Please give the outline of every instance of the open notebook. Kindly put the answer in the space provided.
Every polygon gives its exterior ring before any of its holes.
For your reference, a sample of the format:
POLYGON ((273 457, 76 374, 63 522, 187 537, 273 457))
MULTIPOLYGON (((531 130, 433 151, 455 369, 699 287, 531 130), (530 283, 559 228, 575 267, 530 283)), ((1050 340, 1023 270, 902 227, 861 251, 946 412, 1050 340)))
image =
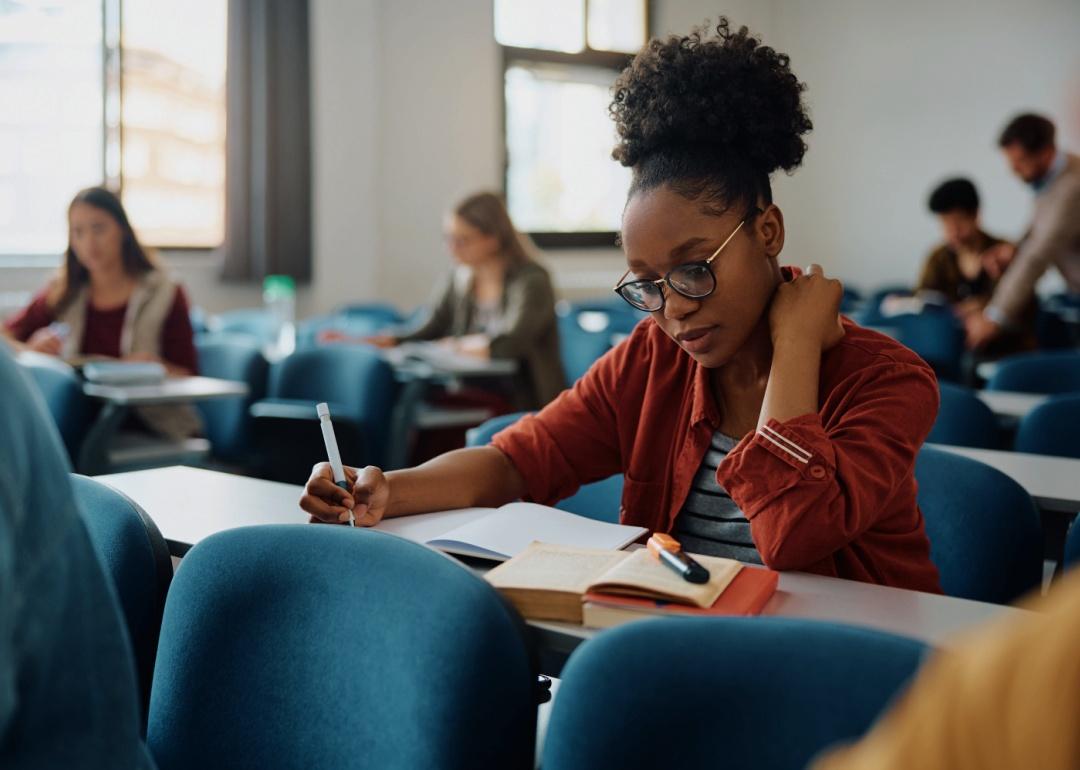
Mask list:
POLYGON ((710 573, 710 579, 704 584, 689 583, 654 558, 644 548, 630 552, 605 549, 555 546, 547 543, 533 543, 525 551, 487 573, 484 577, 503 594, 528 619, 582 623, 584 596, 592 594, 649 599, 682 604, 703 610, 712 607, 740 572, 742 565, 732 560, 706 556, 695 557, 710 573))
POLYGON ((497 509, 474 508, 383 520, 376 526, 378 530, 394 534, 455 554, 497 561, 504 561, 522 552, 534 541, 559 545, 606 549, 621 549, 641 537, 647 530, 641 527, 614 524, 597 521, 542 505, 521 502, 508 504, 497 509))

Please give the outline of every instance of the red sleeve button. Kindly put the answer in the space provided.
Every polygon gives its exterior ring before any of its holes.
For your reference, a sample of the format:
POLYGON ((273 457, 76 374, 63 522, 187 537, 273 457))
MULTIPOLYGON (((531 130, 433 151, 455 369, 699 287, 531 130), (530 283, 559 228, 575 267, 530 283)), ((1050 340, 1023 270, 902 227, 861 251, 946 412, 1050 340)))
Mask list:
POLYGON ((810 474, 812 478, 818 480, 826 478, 827 473, 826 469, 822 465, 816 464, 810 467, 810 474))

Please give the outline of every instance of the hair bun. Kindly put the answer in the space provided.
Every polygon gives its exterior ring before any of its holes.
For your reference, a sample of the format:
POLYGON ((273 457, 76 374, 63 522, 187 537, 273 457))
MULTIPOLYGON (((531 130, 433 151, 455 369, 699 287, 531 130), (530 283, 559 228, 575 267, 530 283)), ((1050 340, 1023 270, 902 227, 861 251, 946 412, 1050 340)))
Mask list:
POLYGON ((707 27, 696 28, 690 35, 651 40, 621 74, 616 82, 611 110, 619 139, 612 156, 625 166, 633 166, 656 153, 690 154, 706 162, 734 158, 767 175, 780 168, 790 172, 800 165, 807 146, 801 137, 813 128, 801 96, 805 88, 790 70, 789 57, 763 44, 744 27, 732 32, 728 18, 721 17, 712 37, 707 27))

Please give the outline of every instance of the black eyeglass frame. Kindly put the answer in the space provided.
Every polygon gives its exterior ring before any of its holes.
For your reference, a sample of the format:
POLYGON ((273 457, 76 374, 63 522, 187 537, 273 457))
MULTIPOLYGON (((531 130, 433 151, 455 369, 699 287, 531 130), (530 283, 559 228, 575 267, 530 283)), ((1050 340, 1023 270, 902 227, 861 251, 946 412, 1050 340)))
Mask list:
POLYGON ((629 268, 620 278, 613 290, 625 301, 637 310, 648 312, 659 312, 663 310, 666 304, 666 294, 663 289, 664 284, 680 295, 689 299, 704 299, 711 295, 716 289, 716 278, 711 266, 720 253, 751 218, 762 211, 756 209, 744 218, 712 254, 704 260, 678 265, 661 278, 657 279, 641 279, 623 282, 631 272, 629 268), (709 290, 699 295, 692 295, 676 287, 671 281, 671 277, 675 272, 704 266, 713 280, 709 290), (623 292, 626 287, 642 284, 652 284, 659 287, 660 305, 656 308, 648 308, 639 306, 629 299, 623 292))

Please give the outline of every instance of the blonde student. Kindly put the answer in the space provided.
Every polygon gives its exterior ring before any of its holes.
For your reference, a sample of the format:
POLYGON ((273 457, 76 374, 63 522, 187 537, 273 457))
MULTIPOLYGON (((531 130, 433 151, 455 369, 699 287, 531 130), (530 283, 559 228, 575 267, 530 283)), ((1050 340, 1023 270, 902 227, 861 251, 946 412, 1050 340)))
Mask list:
POLYGON ((421 324, 399 335, 372 337, 368 341, 383 347, 416 340, 439 340, 463 353, 479 357, 516 360, 519 370, 506 397, 514 409, 534 409, 549 403, 566 385, 560 357, 553 285, 547 271, 533 257, 527 239, 517 231, 500 196, 482 191, 459 202, 445 221, 445 238, 456 266, 436 290, 429 312, 421 324))

